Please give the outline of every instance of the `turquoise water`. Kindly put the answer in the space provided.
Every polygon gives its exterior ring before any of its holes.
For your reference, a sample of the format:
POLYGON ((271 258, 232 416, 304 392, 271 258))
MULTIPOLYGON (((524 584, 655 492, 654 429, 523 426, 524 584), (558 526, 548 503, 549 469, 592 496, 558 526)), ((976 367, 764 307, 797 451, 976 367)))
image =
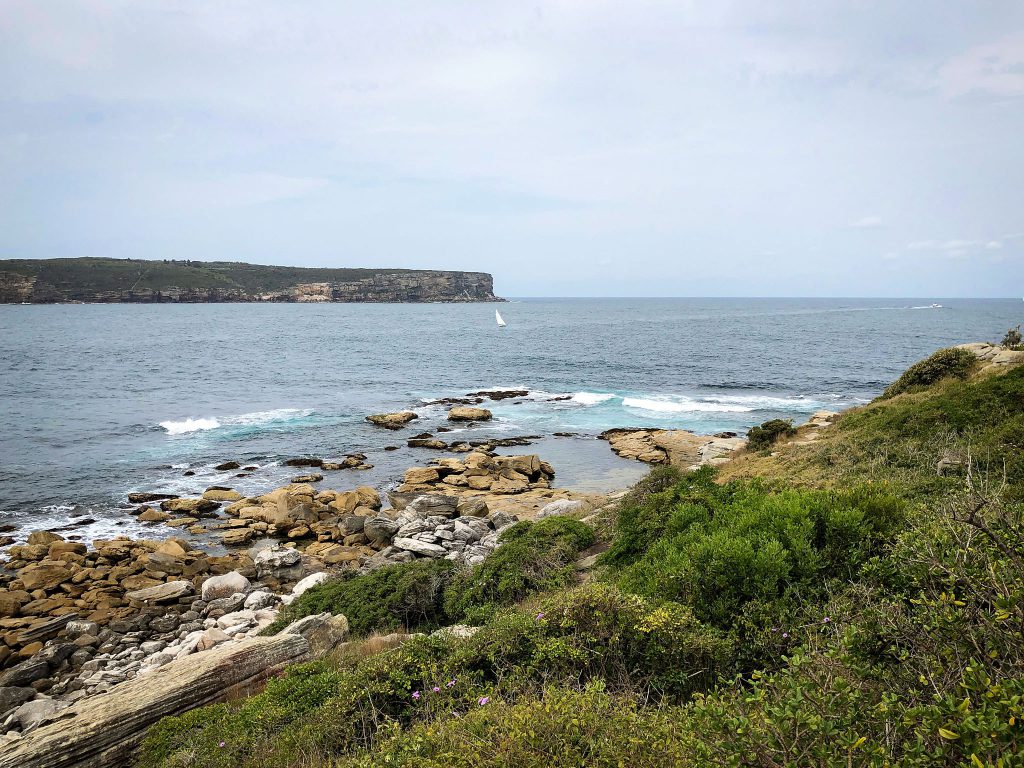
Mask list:
POLYGON ((839 409, 867 401, 911 363, 941 346, 972 340, 996 340, 1024 315, 1021 300, 941 300, 942 309, 922 308, 936 300, 754 299, 525 299, 500 306, 509 327, 496 328, 493 305, 399 305, 297 304, 0 306, 0 523, 61 525, 84 516, 97 519, 82 535, 121 530, 132 521, 122 507, 129 490, 199 491, 212 483, 232 484, 245 494, 273 488, 295 472, 279 465, 284 458, 307 454, 330 458, 356 451, 367 453, 373 471, 329 473, 325 486, 392 485, 405 468, 433 457, 435 452, 405 448, 405 437, 444 424, 444 410, 423 401, 488 388, 525 388, 528 398, 489 403, 496 420, 458 435, 471 438, 575 432, 579 438, 550 438, 530 448, 553 462, 562 486, 600 490, 630 483, 644 468, 617 458, 593 435, 612 426, 684 427, 698 432, 739 431, 776 416, 800 420, 819 408, 839 409), (403 433, 384 432, 363 422, 368 413, 410 408, 422 417, 403 433), (261 467, 247 479, 212 471, 212 465, 230 459, 261 467))

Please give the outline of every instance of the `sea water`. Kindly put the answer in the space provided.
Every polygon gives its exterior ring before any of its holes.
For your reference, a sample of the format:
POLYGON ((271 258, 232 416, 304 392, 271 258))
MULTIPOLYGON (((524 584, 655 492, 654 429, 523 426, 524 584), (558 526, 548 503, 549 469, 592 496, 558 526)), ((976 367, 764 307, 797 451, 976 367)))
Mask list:
POLYGON ((309 455, 332 459, 354 452, 366 453, 373 470, 329 472, 321 487, 346 488, 366 483, 385 490, 399 482, 404 469, 443 454, 404 446, 408 436, 445 425, 445 407, 425 403, 483 389, 527 389, 527 397, 483 403, 494 412, 494 421, 437 435, 444 440, 542 435, 544 440, 505 452, 538 452, 555 466, 558 486, 597 491, 626 486, 643 474, 645 466, 618 458, 595 435, 614 426, 685 428, 701 433, 740 432, 773 417, 801 421, 818 409, 840 409, 868 402, 911 363, 943 346, 973 340, 997 340, 1024 315, 1020 300, 942 300, 942 308, 930 308, 931 300, 824 299, 522 299, 500 306, 508 327, 496 327, 493 304, 256 304, 0 306, 0 523, 14 523, 22 535, 34 527, 71 528, 83 538, 142 530, 125 509, 129 490, 194 494, 211 485, 228 485, 247 495, 270 490, 301 470, 282 466, 286 458, 309 455), (367 414, 408 409, 421 418, 397 433, 366 424, 367 414), (228 459, 259 468, 243 479, 212 468, 228 459))

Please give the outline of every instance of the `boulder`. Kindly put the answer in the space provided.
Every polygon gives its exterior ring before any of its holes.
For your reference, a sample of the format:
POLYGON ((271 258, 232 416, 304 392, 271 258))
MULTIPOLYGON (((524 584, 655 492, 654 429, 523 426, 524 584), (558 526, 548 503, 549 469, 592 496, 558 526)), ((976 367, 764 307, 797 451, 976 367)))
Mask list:
POLYGON ((143 504, 155 501, 177 498, 175 494, 140 492, 128 493, 128 502, 134 504, 143 504))
POLYGON ((331 651, 347 638, 350 629, 345 615, 332 615, 328 613, 323 613, 305 617, 294 622, 284 629, 278 635, 296 635, 304 637, 309 646, 309 654, 313 657, 321 656, 331 651))
POLYGON ((390 541, 400 527, 398 522, 383 515, 378 515, 374 517, 366 520, 363 527, 363 532, 366 537, 372 541, 384 543, 390 541))
POLYGON ((63 708, 61 703, 51 698, 42 698, 23 703, 14 713, 23 731, 31 729, 63 708))
POLYGON ((309 575, 296 583, 292 590, 292 595, 296 597, 300 596, 314 586, 329 580, 330 575, 324 572, 320 572, 309 575))
POLYGON ((323 480, 323 475, 319 473, 309 473, 292 477, 289 482, 291 483, 302 484, 319 482, 323 480))
POLYGON ((230 636, 217 626, 206 629, 200 636, 196 648, 199 651, 206 651, 230 639, 230 636))
POLYGON ((73 575, 72 570, 63 562, 43 562, 29 565, 18 571, 18 577, 22 582, 25 589, 31 591, 39 589, 49 590, 70 579, 73 575))
POLYGON ((399 429, 409 422, 418 418, 416 413, 409 411, 403 411, 404 412, 378 414, 367 416, 366 420, 375 425, 390 429, 399 429))
POLYGON ((487 421, 492 419, 493 413, 487 409, 469 406, 456 406, 450 409, 447 418, 451 421, 487 421))
POLYGON ((48 547, 50 544, 65 540, 61 535, 46 531, 35 531, 28 536, 27 543, 30 545, 44 545, 48 547))
POLYGON ((194 594, 195 589, 191 581, 169 581, 152 587, 126 593, 125 598, 132 602, 159 604, 177 602, 180 598, 194 594))
POLYGON ((408 504, 405 510, 419 517, 438 516, 450 517, 457 514, 458 497, 438 494, 426 494, 418 497, 408 504))
POLYGON ((0 687, 22 687, 31 685, 35 681, 45 678, 49 673, 49 666, 46 660, 38 658, 30 658, 4 671, 0 676, 0 687))
POLYGON ((404 483, 410 485, 428 485, 440 481, 440 473, 435 467, 414 467, 406 470, 404 477, 404 483))
POLYGON ((400 537, 393 540, 392 546, 398 549, 434 558, 443 557, 448 554, 444 547, 417 539, 411 538, 400 537))
POLYGON ((281 547, 271 547, 260 550, 252 557, 258 576, 262 578, 266 576, 275 576, 279 578, 284 574, 300 567, 301 557, 300 553, 294 549, 281 547))
POLYGON ((242 494, 234 490, 216 487, 204 491, 202 498, 209 501, 226 502, 234 502, 243 498, 242 494))
POLYGON ((227 461, 222 463, 215 466, 214 469, 218 471, 227 471, 239 469, 242 466, 236 461, 227 461))
POLYGON ((0 716, 11 709, 19 706, 23 703, 32 699, 36 694, 36 690, 30 687, 6 686, 0 688, 0 716))
POLYGON ((164 511, 190 515, 205 513, 214 511, 220 506, 220 502, 210 500, 203 498, 179 498, 175 499, 171 499, 161 502, 161 507, 164 511))
POLYGON ((208 578, 202 585, 202 599, 208 602, 217 598, 228 597, 234 594, 246 592, 250 587, 250 583, 248 579, 236 570, 225 574, 208 578))
POLYGON ((460 516, 464 516, 480 518, 487 517, 489 510, 486 500, 480 497, 471 496, 460 499, 457 507, 457 511, 460 516))
POLYGON ((141 522, 163 522, 168 520, 172 517, 169 513, 153 509, 154 508, 147 508, 136 518, 141 522))
POLYGON ((269 591, 259 590, 252 593, 246 597, 243 605, 245 609, 255 611, 274 606, 278 601, 277 597, 269 591))
POLYGON ((585 502, 578 500, 560 499, 547 504, 537 513, 537 519, 541 519, 552 516, 561 516, 569 514, 580 513, 587 511, 588 506, 585 502))
POLYGON ((517 516, 503 511, 499 511, 494 513, 490 518, 495 530, 500 530, 515 523, 519 520, 517 516))

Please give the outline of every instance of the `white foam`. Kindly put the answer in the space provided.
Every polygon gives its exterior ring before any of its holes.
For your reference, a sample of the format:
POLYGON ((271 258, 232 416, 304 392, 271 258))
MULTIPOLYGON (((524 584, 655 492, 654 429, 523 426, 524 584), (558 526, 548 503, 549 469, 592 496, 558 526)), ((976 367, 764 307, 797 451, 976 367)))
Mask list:
POLYGON ((200 431, 206 431, 228 426, 250 426, 287 421, 311 415, 314 411, 310 409, 283 408, 266 411, 254 412, 220 418, 212 417, 187 418, 180 421, 165 421, 158 424, 170 435, 177 435, 200 431))
POLYGON ((248 426, 290 420, 308 416, 314 413, 313 409, 300 409, 284 408, 250 413, 224 418, 223 425, 248 426))
POLYGON ((673 400, 638 398, 623 398, 623 407, 634 408, 659 413, 715 412, 732 412, 739 413, 752 411, 756 408, 735 404, 728 404, 697 401, 690 399, 673 400))
POLYGON ((197 431, 201 431, 215 429, 221 426, 220 422, 215 418, 187 418, 181 421, 168 421, 160 422, 159 426, 166 430, 167 434, 174 435, 186 434, 197 431))
POLYGON ((615 398, 615 394, 585 392, 577 392, 572 396, 571 401, 585 406, 590 406, 599 404, 615 398))

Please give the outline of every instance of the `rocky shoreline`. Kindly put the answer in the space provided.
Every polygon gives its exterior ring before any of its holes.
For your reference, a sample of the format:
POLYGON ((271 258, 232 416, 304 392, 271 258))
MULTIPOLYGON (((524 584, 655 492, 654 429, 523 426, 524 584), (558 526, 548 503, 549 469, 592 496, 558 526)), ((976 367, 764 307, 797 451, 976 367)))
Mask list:
MULTIPOLYGON (((536 454, 498 455, 495 448, 531 442, 526 437, 447 443, 434 435, 448 430, 442 424, 408 439, 408 445, 456 455, 439 457, 405 471, 401 484, 383 494, 369 485, 340 490, 321 488, 323 473, 309 470, 288 484, 258 496, 246 496, 226 486, 212 486, 199 496, 185 498, 138 491, 128 496, 138 520, 171 529, 166 539, 114 538, 82 543, 45 530, 33 532, 25 544, 8 547, 0 576, 0 746, 16 744, 51 723, 87 716, 91 699, 112 695, 142 679, 164 680, 162 671, 184 660, 245 647, 276 619, 281 609, 310 587, 345 571, 366 571, 419 558, 444 558, 471 568, 499 546, 501 531, 519 520, 567 514, 585 518, 621 494, 585 494, 554 487, 555 468, 536 454), (194 541, 199 536, 213 536, 226 554, 211 554, 194 541)), ((745 442, 736 436, 701 437, 679 430, 616 430, 602 435, 618 455, 654 464, 722 463, 745 442)), ((450 402, 446 421, 470 425, 491 419, 490 410, 478 407, 483 398, 500 399, 506 394, 487 392, 450 402)), ((287 463, 307 470, 365 468, 365 456, 355 453, 336 463, 308 456, 287 463)), ((367 417, 384 430, 404 429, 414 420, 404 412, 367 417)), ((340 643, 348 628, 323 629, 331 617, 321 617, 317 631, 340 643)), ((179 712, 212 700, 208 691, 203 701, 182 699, 179 712)), ((252 681, 263 674, 252 668, 252 681)))

